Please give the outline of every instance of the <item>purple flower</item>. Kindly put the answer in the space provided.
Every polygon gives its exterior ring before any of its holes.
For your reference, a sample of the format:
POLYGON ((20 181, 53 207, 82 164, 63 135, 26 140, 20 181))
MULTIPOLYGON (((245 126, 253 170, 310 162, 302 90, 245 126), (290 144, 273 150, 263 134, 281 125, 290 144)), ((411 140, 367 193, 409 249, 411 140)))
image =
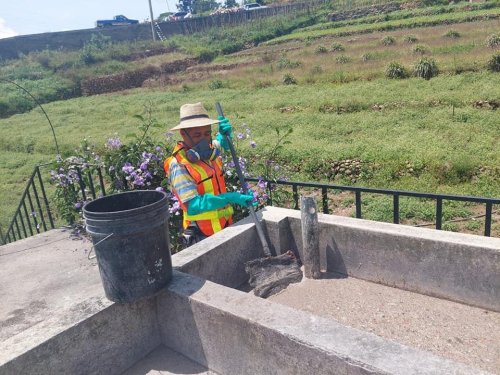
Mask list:
POLYGON ((104 145, 108 148, 112 150, 116 150, 120 148, 122 145, 122 144, 121 140, 117 137, 115 138, 108 138, 107 143, 104 145))
POLYGON ((254 141, 252 141, 251 140, 250 145, 252 148, 256 148, 257 146, 256 142, 254 141))
POLYGON ((78 210, 82 208, 82 202, 77 202, 78 203, 75 203, 74 207, 77 211, 78 210))
POLYGON ((126 162, 122 168, 122 171, 127 174, 129 174, 133 172, 135 168, 133 167, 131 163, 127 162, 126 162))
POLYGON ((149 160, 144 161, 142 164, 141 162, 140 168, 143 172, 144 171, 148 169, 148 166, 149 160))
POLYGON ((170 206, 169 211, 171 214, 176 212, 180 210, 180 205, 178 201, 177 200, 173 202, 171 208, 170 206))
POLYGON ((267 185, 267 182, 261 179, 259 179, 258 183, 258 187, 262 189, 266 189, 267 185))
POLYGON ((245 134, 241 133, 239 133, 238 132, 237 137, 239 140, 244 139, 246 138, 245 134))

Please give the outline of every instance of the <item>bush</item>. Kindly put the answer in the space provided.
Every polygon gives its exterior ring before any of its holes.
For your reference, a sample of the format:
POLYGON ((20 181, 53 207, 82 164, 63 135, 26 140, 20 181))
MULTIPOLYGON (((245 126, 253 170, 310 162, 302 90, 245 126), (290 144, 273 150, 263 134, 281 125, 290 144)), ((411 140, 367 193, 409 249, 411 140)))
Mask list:
POLYGON ((285 57, 287 56, 282 55, 278 61, 277 64, 277 68, 281 70, 284 69, 288 68, 291 69, 299 67, 301 64, 301 62, 297 61, 292 61, 287 58, 285 57))
POLYGON ((208 84, 209 89, 214 90, 220 89, 224 87, 224 83, 220 80, 218 79, 216 79, 212 81, 208 84))
POLYGON ((445 37, 452 38, 457 38, 461 37, 461 35, 458 31, 454 30, 450 30, 445 34, 444 35, 445 37))
POLYGON ((343 55, 341 55, 336 58, 336 63, 341 64, 345 64, 351 61, 351 58, 349 56, 343 55))
POLYGON ((415 64, 413 72, 414 76, 423 78, 427 80, 428 80, 437 75, 439 72, 436 62, 432 59, 422 58, 424 59, 421 59, 415 64))
POLYGON ((418 40, 416 36, 412 35, 408 35, 404 37, 404 42, 410 44, 416 43, 418 40))
POLYGON ((395 38, 391 36, 385 36, 381 41, 382 44, 386 46, 394 45, 396 42, 395 38))
POLYGON ((500 34, 493 34, 489 36, 486 41, 486 45, 490 48, 499 48, 500 46, 500 34))
POLYGON ((420 44, 419 44, 415 46, 412 51, 414 54, 418 54, 423 55, 429 52, 429 50, 427 46, 420 44))
POLYGON ((387 67, 385 71, 385 75, 387 78, 394 79, 403 79, 408 77, 408 73, 405 67, 399 63, 397 62, 391 62, 387 67))
POLYGON ((487 66, 488 69, 493 72, 500 72, 500 53, 496 53, 496 54, 492 56, 492 58, 488 61, 487 66))
POLYGON ((375 55, 372 53, 366 53, 361 56, 362 61, 367 62, 365 61, 370 61, 375 59, 375 55))
POLYGON ((342 44, 338 43, 334 43, 332 46, 332 51, 337 52, 345 51, 345 47, 342 44))
POLYGON ((282 79, 283 84, 288 85, 293 85, 297 84, 296 78, 293 75, 289 74, 285 74, 282 79))
POLYGON ((317 54, 323 54, 328 52, 327 48, 324 46, 320 45, 316 47, 315 52, 317 54))

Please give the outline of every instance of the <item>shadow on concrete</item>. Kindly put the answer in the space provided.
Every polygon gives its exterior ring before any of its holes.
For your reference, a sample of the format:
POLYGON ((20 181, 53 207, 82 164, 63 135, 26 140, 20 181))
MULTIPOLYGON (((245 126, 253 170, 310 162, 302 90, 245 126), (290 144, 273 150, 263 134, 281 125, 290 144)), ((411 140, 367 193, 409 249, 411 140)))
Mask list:
POLYGON ((337 244, 334 237, 331 236, 326 247, 326 269, 327 273, 333 275, 338 275, 334 278, 347 278, 348 274, 346 266, 341 253, 337 244))

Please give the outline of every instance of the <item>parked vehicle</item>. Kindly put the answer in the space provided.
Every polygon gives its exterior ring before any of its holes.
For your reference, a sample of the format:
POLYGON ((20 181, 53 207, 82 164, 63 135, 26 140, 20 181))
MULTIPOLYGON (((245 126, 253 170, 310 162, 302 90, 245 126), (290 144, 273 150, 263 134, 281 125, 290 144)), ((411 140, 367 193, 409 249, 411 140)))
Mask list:
POLYGON ((138 24, 139 22, 138 20, 130 19, 123 15, 115 15, 112 20, 97 20, 96 23, 96 27, 101 27, 120 26, 138 24))
POLYGON ((189 12, 184 11, 180 11, 171 15, 166 19, 169 21, 178 21, 184 19, 192 18, 192 14, 189 12))
POLYGON ((248 3, 250 4, 245 4, 243 7, 244 10, 249 11, 249 10, 262 9, 267 8, 267 6, 261 5, 257 3, 248 3))

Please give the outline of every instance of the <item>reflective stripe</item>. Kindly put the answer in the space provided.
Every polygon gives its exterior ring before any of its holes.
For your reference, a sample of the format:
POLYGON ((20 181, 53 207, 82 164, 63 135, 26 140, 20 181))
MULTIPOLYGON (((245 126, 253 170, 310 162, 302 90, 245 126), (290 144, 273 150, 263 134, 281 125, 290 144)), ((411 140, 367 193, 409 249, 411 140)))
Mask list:
POLYGON ((199 214, 194 215, 190 215, 186 212, 185 211, 185 216, 187 220, 193 221, 204 220, 218 220, 222 218, 228 219, 233 213, 234 212, 232 206, 227 206, 225 207, 217 210, 204 212, 199 214))
MULTIPOLYGON (((176 159, 178 163, 183 165, 196 184, 196 189, 200 195, 207 194, 219 195, 226 192, 226 187, 222 169, 222 159, 219 157, 212 161, 199 161, 193 164, 187 160, 182 143, 178 143, 173 152, 171 157, 165 161, 164 165, 167 175, 172 158, 176 159)), ((193 222, 197 224, 202 233, 209 236, 219 231, 232 223, 233 208, 229 205, 221 209, 205 212, 195 215, 189 215, 187 212, 187 206, 179 199, 183 213, 183 227, 186 228, 193 222)), ((177 193, 174 189, 174 194, 178 197, 177 193)))

